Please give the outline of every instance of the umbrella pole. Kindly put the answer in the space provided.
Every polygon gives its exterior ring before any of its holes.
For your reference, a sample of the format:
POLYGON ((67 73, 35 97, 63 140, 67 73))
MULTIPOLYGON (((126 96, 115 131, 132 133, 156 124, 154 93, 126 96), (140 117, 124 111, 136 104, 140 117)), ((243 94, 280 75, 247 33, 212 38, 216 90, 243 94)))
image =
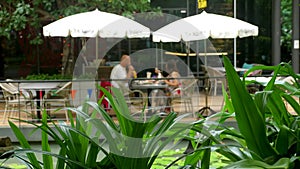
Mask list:
POLYGON ((185 44, 187 54, 187 58, 188 70, 190 66, 190 43, 188 42, 186 42, 186 46, 185 44))
MULTIPOLYGON (((206 76, 205 79, 204 83, 205 97, 205 106, 198 110, 199 115, 203 116, 201 117, 206 117, 210 115, 211 114, 217 113, 212 109, 211 110, 210 106, 208 106, 208 102, 209 86, 209 79, 208 81, 209 76, 206 76)), ((205 52, 204 50, 205 60, 205 66, 207 66, 207 62, 206 58, 207 56, 206 52, 207 54, 206 43, 206 38, 204 41, 204 48, 205 52)), ((215 78, 214 76, 213 78, 215 78)), ((198 51, 197 52, 198 54, 198 51)), ((207 72, 206 73, 207 75, 207 72)))
POLYGON ((235 69, 237 65, 236 64, 236 38, 234 38, 234 67, 235 69))
POLYGON ((96 40, 96 60, 98 60, 98 49, 99 51, 98 47, 98 43, 99 43, 98 39, 99 37, 97 35, 96 40))
MULTIPOLYGON (((234 38, 234 68, 236 68, 236 38, 234 38)), ((236 0, 234 0, 234 18, 236 18, 236 0)))
MULTIPOLYGON (((156 55, 156 58, 155 56, 156 64, 155 62, 157 68, 158 66, 158 48, 157 43, 155 43, 156 49, 156 53, 155 51, 156 55)), ((161 69, 161 67, 158 68, 161 69)))
MULTIPOLYGON (((165 62, 164 61, 163 56, 163 44, 164 43, 160 42, 161 46, 161 63, 165 62)), ((162 67, 163 69, 163 66, 162 67)))
POLYGON ((204 50, 205 56, 205 66, 207 66, 207 52, 206 39, 204 41, 204 48, 205 52, 204 50))
POLYGON ((196 61, 197 65, 196 70, 197 68, 197 77, 199 77, 199 58, 200 60, 199 55, 199 48, 198 44, 199 46, 199 41, 196 41, 196 61))

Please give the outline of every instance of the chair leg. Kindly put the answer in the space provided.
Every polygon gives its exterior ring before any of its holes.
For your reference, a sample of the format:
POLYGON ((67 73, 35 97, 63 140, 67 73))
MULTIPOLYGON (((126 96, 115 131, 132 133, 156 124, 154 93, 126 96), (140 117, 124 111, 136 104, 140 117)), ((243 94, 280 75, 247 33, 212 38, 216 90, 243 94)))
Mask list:
MULTIPOLYGON (((66 121, 69 122, 68 111, 69 110, 65 110, 66 121)), ((65 107, 69 107, 68 103, 65 103, 65 107)))
POLYGON ((215 81, 214 86, 214 96, 216 96, 217 92, 217 81, 215 81))
POLYGON ((189 113, 191 113, 193 109, 192 106, 192 104, 190 100, 188 100, 187 103, 189 111, 189 113))
POLYGON ((5 119, 6 119, 10 112, 8 107, 8 103, 6 103, 5 107, 3 120, 2 123, 5 123, 5 119))
POLYGON ((186 114, 189 110, 188 105, 186 101, 184 101, 185 110, 186 114))
POLYGON ((11 114, 15 112, 12 111, 14 111, 13 107, 15 106, 13 105, 9 106, 7 108, 7 113, 5 118, 4 119, 4 120, 7 119, 7 121, 10 116, 11 118, 11 114))
POLYGON ((66 121, 69 122, 68 111, 69 110, 65 110, 66 121))

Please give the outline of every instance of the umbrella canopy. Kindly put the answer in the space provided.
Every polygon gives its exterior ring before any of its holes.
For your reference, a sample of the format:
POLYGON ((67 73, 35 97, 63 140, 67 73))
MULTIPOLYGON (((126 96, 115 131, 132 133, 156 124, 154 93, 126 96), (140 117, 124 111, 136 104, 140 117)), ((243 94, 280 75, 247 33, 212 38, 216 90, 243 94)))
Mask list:
MULTIPOLYGON (((230 39, 239 37, 242 38, 250 36, 258 36, 258 27, 256 26, 241 20, 227 16, 214 14, 203 11, 201 14, 196 15, 177 20, 161 28, 153 33, 153 42, 178 42, 182 40, 185 41, 193 41, 207 39, 210 37, 214 39, 230 39)), ((234 67, 236 67, 236 52, 234 52, 234 67)), ((234 44, 234 51, 236 51, 236 44, 234 44)), ((206 57, 205 60, 206 63, 206 57)))
POLYGON ((72 15, 58 20, 47 25, 43 27, 43 36, 61 37, 65 37, 69 36, 76 37, 92 37, 113 38, 125 38, 123 37, 132 38, 141 38, 150 36, 150 29, 146 27, 141 24, 130 19, 122 16, 110 13, 99 11, 97 8, 96 10, 72 15))
POLYGON ((216 38, 234 38, 239 37, 241 38, 251 36, 258 36, 258 27, 244 21, 234 18, 226 16, 209 13, 204 11, 200 14, 180 19, 165 26, 154 32, 153 33, 153 42, 178 42, 182 40, 185 41, 192 41, 206 39, 210 37, 215 39, 216 38))
POLYGON ((80 13, 69 16, 63 18, 53 22, 43 27, 43 36, 60 37, 65 37, 69 36, 76 37, 94 37, 96 38, 96 59, 98 59, 98 39, 96 37, 109 38, 142 38, 150 36, 150 29, 139 23, 135 21, 125 17, 111 13, 103 12, 96 9, 93 11, 80 13))

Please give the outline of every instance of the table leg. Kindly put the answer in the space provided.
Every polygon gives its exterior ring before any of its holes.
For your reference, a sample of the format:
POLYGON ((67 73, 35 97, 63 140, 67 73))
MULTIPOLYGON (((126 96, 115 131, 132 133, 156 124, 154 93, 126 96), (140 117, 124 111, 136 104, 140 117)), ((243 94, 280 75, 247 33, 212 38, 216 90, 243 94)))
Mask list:
POLYGON ((152 107, 153 112, 155 112, 159 111, 159 112, 163 111, 163 110, 167 105, 166 94, 164 90, 160 89, 149 89, 148 94, 149 97, 148 100, 149 107, 152 107))
POLYGON ((37 113, 36 111, 37 115, 37 118, 40 119, 42 118, 41 111, 42 106, 41 106, 44 94, 45 94, 45 91, 41 90, 38 91, 40 92, 36 95, 38 96, 37 103, 37 113))

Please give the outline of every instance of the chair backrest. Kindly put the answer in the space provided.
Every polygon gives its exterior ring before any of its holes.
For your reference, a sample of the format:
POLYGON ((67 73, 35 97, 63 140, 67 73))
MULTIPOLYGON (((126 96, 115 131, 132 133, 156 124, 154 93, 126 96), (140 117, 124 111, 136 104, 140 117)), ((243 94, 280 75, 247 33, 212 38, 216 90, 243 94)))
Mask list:
POLYGON ((60 88, 56 91, 53 93, 56 95, 60 95, 68 97, 69 95, 72 83, 73 82, 68 82, 65 84, 60 88))
POLYGON ((19 94, 19 91, 18 90, 7 83, 0 83, 1 84, 1 88, 12 94, 19 94))
POLYGON ((224 77, 225 75, 225 74, 218 70, 212 67, 208 66, 204 66, 204 67, 207 72, 208 76, 213 77, 224 77))
POLYGON ((4 83, 0 83, 0 86, 2 89, 3 96, 6 101, 17 98, 17 93, 16 93, 10 89, 11 88, 7 85, 9 84, 4 83))
POLYGON ((190 96, 192 95, 197 84, 197 82, 198 80, 193 78, 192 76, 190 79, 182 80, 182 83, 180 88, 179 89, 175 89, 173 95, 174 96, 180 96, 178 97, 185 96, 190 96), (180 93, 180 94, 178 93, 179 91, 180 93))
POLYGON ((198 80, 196 79, 192 79, 188 80, 189 83, 185 86, 184 86, 183 90, 183 94, 186 95, 191 95, 194 91, 194 90, 197 85, 198 80))
POLYGON ((11 79, 6 79, 7 83, 13 87, 17 89, 18 87, 18 83, 14 83, 13 81, 15 80, 11 79))

